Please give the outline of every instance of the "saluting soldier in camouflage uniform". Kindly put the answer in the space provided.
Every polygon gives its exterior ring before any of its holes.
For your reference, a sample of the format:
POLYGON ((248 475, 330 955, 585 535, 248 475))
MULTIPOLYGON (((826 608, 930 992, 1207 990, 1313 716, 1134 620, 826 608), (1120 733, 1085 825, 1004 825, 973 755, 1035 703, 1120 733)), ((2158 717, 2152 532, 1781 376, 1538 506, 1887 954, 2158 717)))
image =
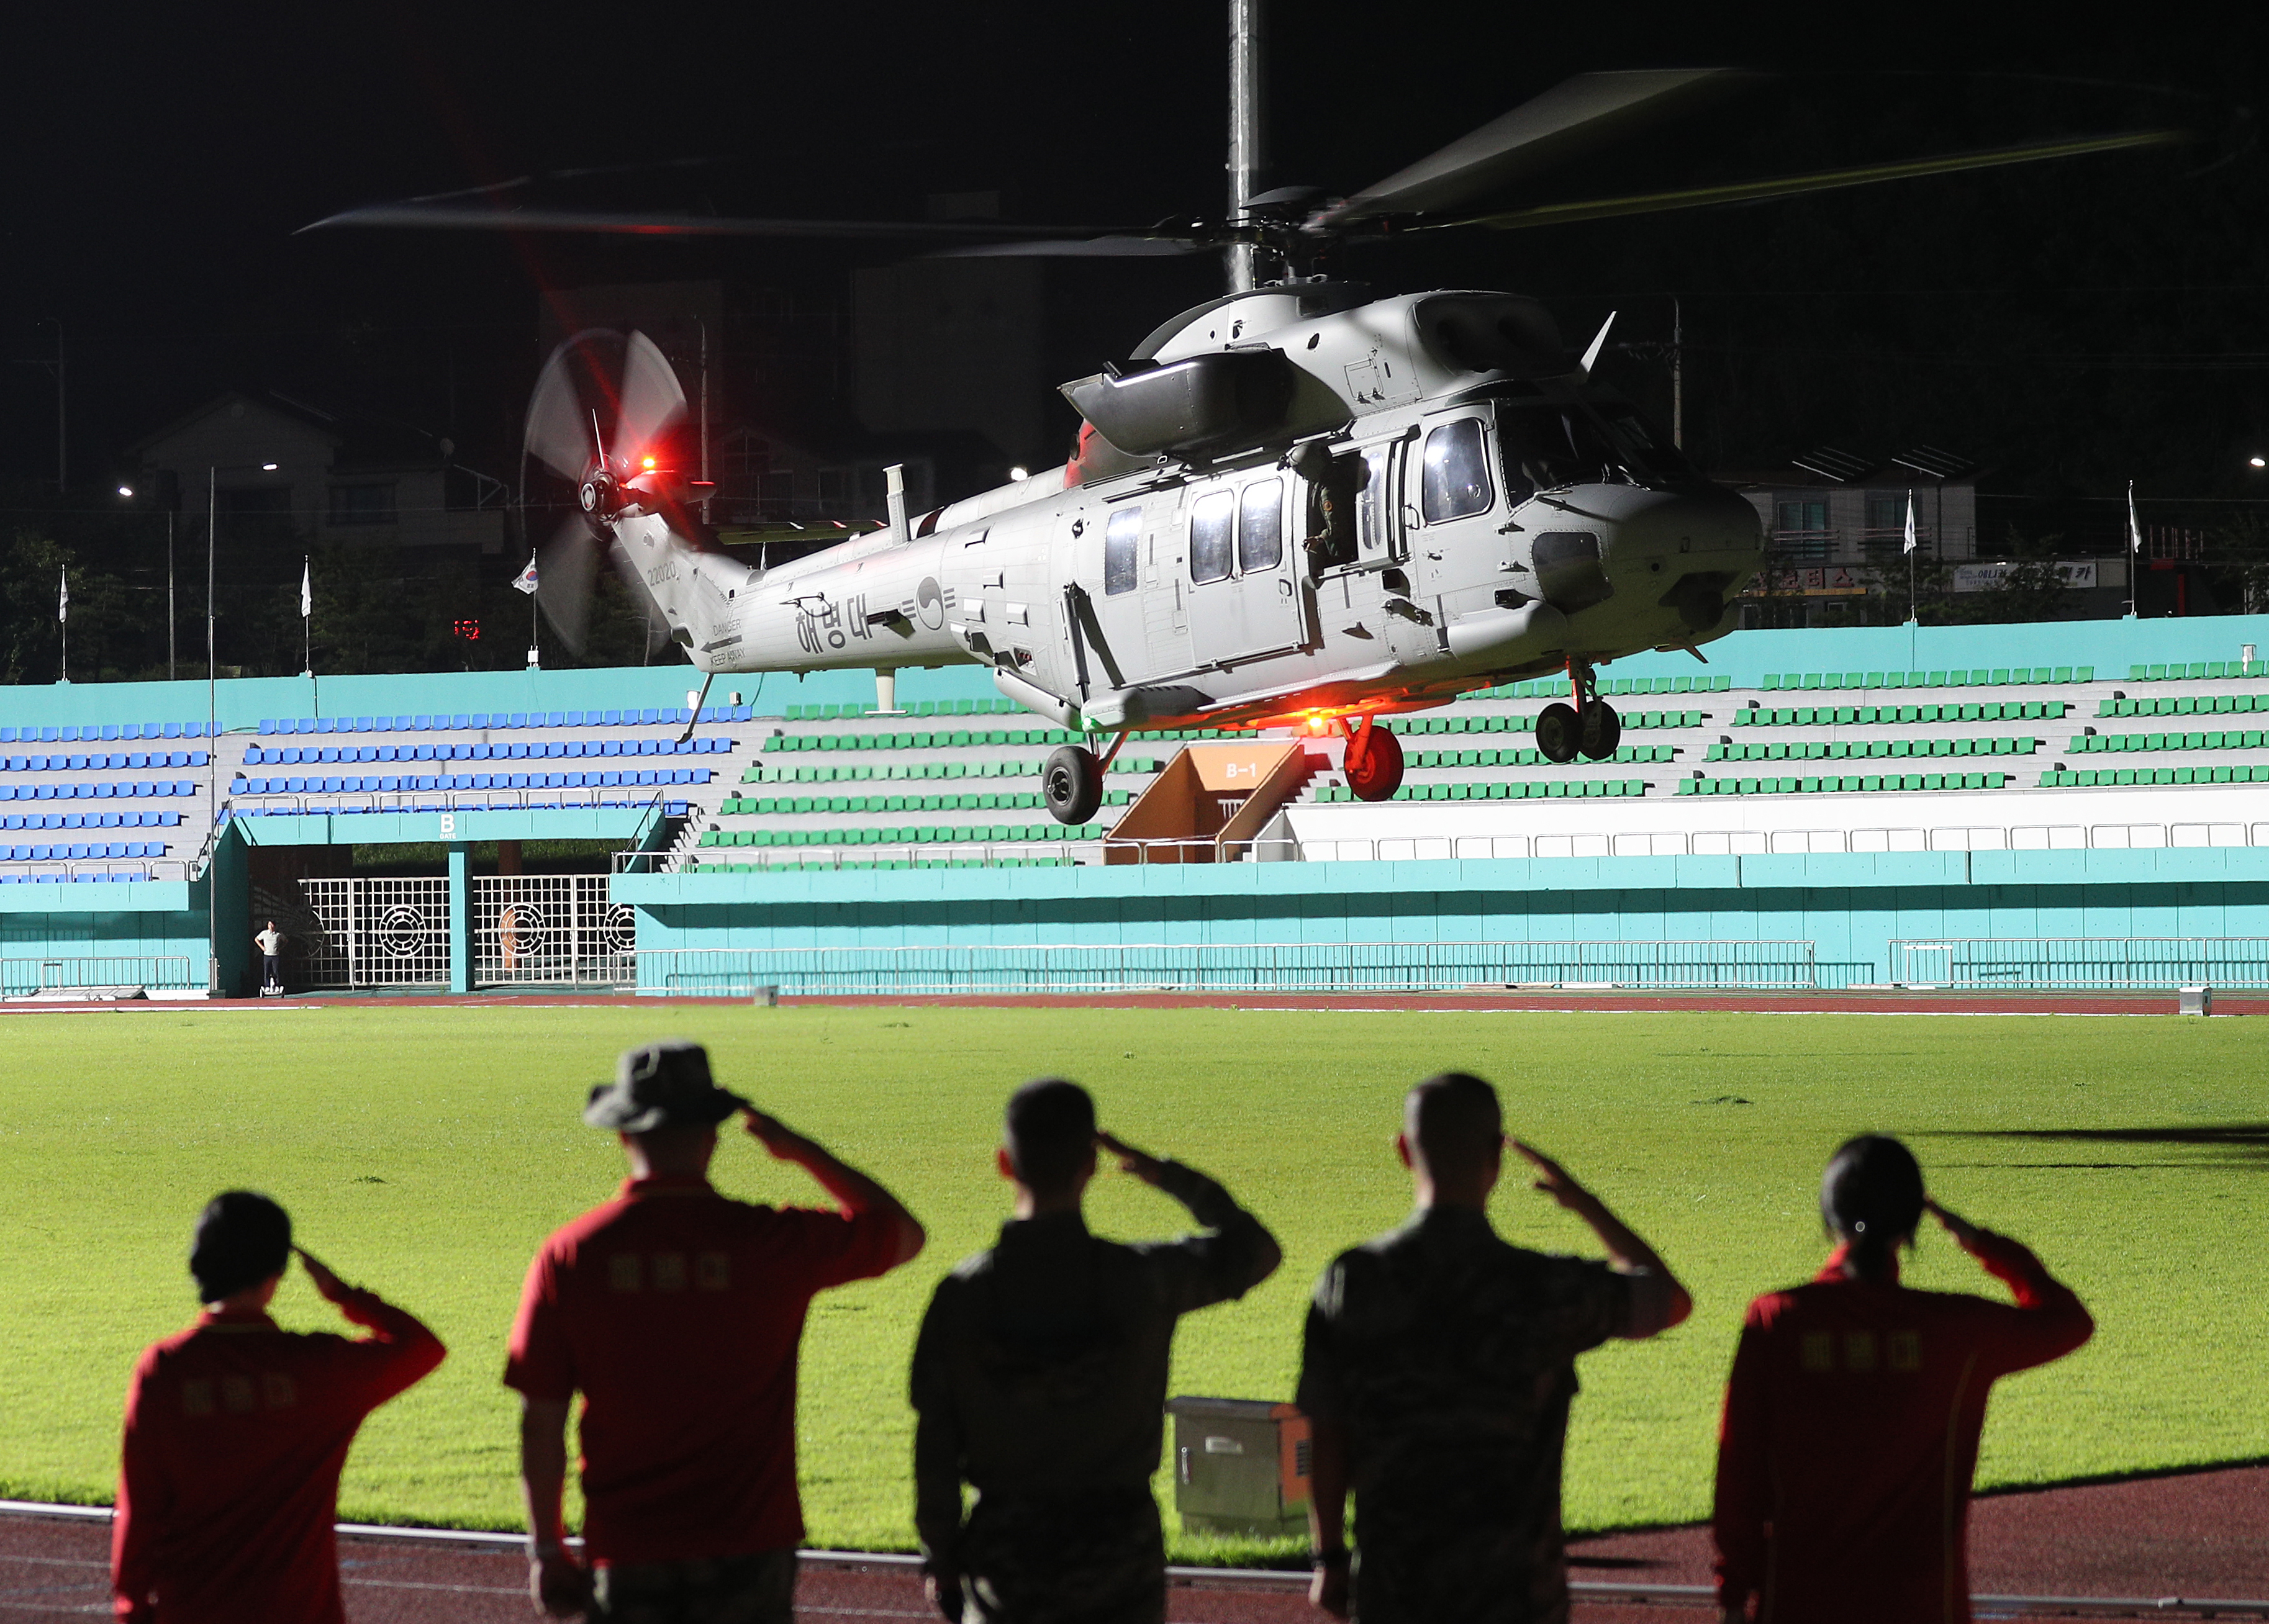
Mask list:
POLYGON ((1409 1094, 1396 1150, 1415 1177, 1417 1211, 1402 1227, 1341 1255, 1320 1277, 1308 1317, 1298 1403, 1313 1422, 1312 1525, 1317 1567, 1311 1598, 1327 1613, 1372 1624, 1562 1624, 1569 1612, 1560 1505, 1563 1443, 1577 1383, 1573 1356, 1610 1338, 1644 1339, 1681 1322, 1691 1301, 1653 1251, 1553 1161, 1504 1135, 1496 1091, 1479 1079, 1454 1073, 1423 1081, 1409 1094), (1608 1253, 1608 1264, 1516 1249, 1493 1233, 1485 1209, 1508 1141, 1538 1170, 1535 1187, 1585 1222, 1608 1253), (1352 1570, 1343 1539, 1346 1495, 1355 1492, 1361 1543, 1352 1570))
POLYGON ((953 1624, 1162 1624, 1165 1608, 1164 1539, 1149 1480, 1159 1462, 1171 1334, 1180 1314, 1241 1296, 1275 1270, 1282 1255, 1272 1236, 1210 1178, 1177 1162, 1155 1158, 1097 1130, 1092 1101, 1077 1085, 1053 1078, 1026 1085, 1009 1100, 998 1167, 1015 1187, 1014 1215, 994 1249, 970 1259, 940 1282, 918 1337, 910 1392, 919 1416, 915 1442, 916 1516, 930 1598, 953 1624), (1171 1242, 1119 1244, 1091 1236, 1080 1210, 1100 1148, 1119 1156, 1123 1170, 1182 1202, 1204 1231, 1171 1242), (979 1498, 965 1526, 961 1484, 974 1485, 979 1498))

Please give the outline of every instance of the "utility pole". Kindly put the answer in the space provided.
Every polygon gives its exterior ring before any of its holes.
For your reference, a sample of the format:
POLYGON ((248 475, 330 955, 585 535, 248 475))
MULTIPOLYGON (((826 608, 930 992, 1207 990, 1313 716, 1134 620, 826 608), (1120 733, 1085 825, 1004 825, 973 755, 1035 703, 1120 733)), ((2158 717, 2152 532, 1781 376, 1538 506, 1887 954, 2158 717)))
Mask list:
POLYGON ((1674 296, 1674 328, 1672 347, 1673 418, 1672 424, 1674 448, 1683 452, 1682 357, 1682 311, 1681 299, 1674 296))
MULTIPOLYGON (((706 319, 697 318, 700 338, 699 404, 700 458, 699 462, 699 477, 706 486, 710 481, 709 356, 706 319)), ((711 506, 712 494, 705 494, 702 499, 702 520, 706 527, 712 521, 711 506)))
MULTIPOLYGON (((1230 0, 1230 137, 1228 159, 1230 222, 1233 228, 1246 223, 1258 178, 1264 166, 1262 90, 1263 0, 1230 0)), ((1238 242, 1227 249, 1230 292, 1251 291, 1256 284, 1255 245, 1238 242)))

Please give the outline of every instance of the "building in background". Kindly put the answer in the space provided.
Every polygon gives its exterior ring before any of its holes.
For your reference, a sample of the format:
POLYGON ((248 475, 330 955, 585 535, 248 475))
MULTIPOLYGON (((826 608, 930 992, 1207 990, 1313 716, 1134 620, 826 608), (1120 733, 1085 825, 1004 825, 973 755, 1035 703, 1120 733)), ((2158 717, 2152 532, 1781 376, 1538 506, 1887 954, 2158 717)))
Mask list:
POLYGON ((230 390, 128 448, 137 482, 159 505, 202 513, 211 491, 225 534, 337 543, 463 549, 491 556, 505 550, 508 489, 500 478, 455 461, 453 442, 414 427, 329 411, 277 393, 230 390))

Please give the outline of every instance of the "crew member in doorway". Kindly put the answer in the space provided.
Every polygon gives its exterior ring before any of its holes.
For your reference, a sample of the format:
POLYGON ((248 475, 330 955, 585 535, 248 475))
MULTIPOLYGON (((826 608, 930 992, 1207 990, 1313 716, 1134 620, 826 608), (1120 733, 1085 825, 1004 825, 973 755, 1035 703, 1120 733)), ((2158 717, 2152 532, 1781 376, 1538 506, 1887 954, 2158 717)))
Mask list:
POLYGON ((280 994, 283 991, 280 975, 280 951, 285 937, 273 920, 270 919, 262 931, 255 934, 255 940, 262 955, 263 963, 261 991, 263 995, 280 994))
POLYGON ((1293 464, 1294 472, 1307 484, 1305 548, 1312 576, 1319 576, 1328 569, 1354 562, 1357 555, 1356 504, 1370 471, 1360 455, 1333 456, 1320 442, 1311 442, 1301 449, 1293 464))

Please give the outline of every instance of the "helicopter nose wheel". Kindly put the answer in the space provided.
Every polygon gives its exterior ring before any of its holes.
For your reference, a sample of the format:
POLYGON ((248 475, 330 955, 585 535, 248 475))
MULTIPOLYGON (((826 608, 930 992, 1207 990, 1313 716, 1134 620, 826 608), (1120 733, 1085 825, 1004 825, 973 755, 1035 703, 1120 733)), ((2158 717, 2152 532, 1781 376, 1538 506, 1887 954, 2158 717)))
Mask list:
POLYGON ((1086 823, 1099 808, 1103 794, 1103 775, 1098 758, 1083 747, 1073 745, 1058 748, 1047 759, 1042 770, 1043 796, 1049 812, 1061 824, 1086 823))
POLYGON ((1618 712, 1608 703, 1594 699, 1584 711, 1578 731, 1578 747, 1583 755, 1596 762, 1613 758, 1619 743, 1622 726, 1618 712))
POLYGON ((1577 711, 1567 704, 1556 702, 1546 706, 1537 716, 1534 728, 1537 749, 1548 760, 1556 764, 1564 764, 1573 761, 1581 749, 1582 728, 1577 711))
POLYGON ((1404 755, 1396 734, 1373 721, 1365 721, 1359 727, 1350 727, 1345 760, 1349 787, 1357 799, 1371 802, 1390 801, 1401 785, 1404 771, 1404 755))

